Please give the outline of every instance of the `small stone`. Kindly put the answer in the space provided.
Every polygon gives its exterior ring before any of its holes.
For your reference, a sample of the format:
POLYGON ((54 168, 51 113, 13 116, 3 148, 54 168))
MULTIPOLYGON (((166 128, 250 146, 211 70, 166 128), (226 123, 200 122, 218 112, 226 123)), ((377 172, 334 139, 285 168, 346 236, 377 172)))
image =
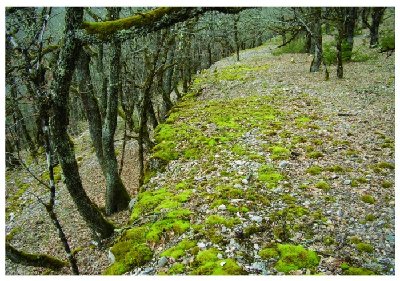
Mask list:
POLYGON ((344 185, 350 185, 351 184, 351 180, 346 180, 342 183, 344 183, 344 185))
POLYGON ((223 267, 226 263, 225 261, 224 261, 219 264, 223 267))
POLYGON ((110 263, 114 263, 115 261, 115 257, 113 253, 112 253, 110 249, 108 252, 108 258, 110 262, 110 263))
POLYGON ((242 185, 237 183, 234 185, 234 188, 240 188, 238 189, 242 188, 242 185))
POLYGON ((279 168, 283 169, 287 167, 289 163, 288 161, 282 161, 280 162, 279 163, 279 168))
POLYGON ((256 242, 254 245, 254 249, 257 250, 259 249, 259 246, 256 242))
POLYGON ((262 222, 262 217, 258 216, 252 216, 250 219, 253 221, 260 223, 262 222))
POLYGON ((243 179, 241 182, 246 185, 248 184, 248 180, 247 179, 243 179))
POLYGON ((202 249, 206 248, 206 244, 202 242, 200 242, 196 245, 201 249, 202 249))
POLYGON ((129 205, 129 210, 132 210, 134 207, 137 201, 137 198, 134 198, 130 200, 129 205))
POLYGON ((222 226, 221 232, 223 233, 227 232, 227 228, 224 226, 222 226))
POLYGON ((222 205, 218 206, 218 210, 222 211, 225 210, 226 210, 226 206, 224 204, 220 204, 222 205))
POLYGON ((166 265, 168 261, 168 259, 164 256, 160 258, 157 265, 160 267, 162 267, 166 265))
POLYGON ((221 253, 218 253, 217 256, 218 259, 223 259, 223 257, 221 253))
POLYGON ((335 179, 339 178, 339 176, 335 174, 330 177, 331 179, 335 179))

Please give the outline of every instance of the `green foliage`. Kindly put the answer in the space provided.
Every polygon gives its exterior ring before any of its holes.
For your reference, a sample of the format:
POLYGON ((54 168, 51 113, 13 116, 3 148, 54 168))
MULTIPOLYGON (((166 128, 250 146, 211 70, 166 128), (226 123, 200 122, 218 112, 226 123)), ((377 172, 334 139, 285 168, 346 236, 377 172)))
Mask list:
POLYGON ((293 270, 297 270, 303 268, 311 268, 316 267, 319 263, 319 258, 314 251, 306 250, 300 245, 282 244, 278 244, 278 249, 280 256, 280 258, 276 264, 275 267, 278 271, 287 273, 293 270))
POLYGON ((337 53, 336 48, 336 44, 333 40, 333 42, 328 42, 323 44, 323 58, 326 64, 329 65, 336 64, 337 60, 337 53))
POLYGON ((369 195, 363 195, 361 198, 362 201, 369 204, 374 204, 376 200, 375 199, 373 196, 369 195))
POLYGON ((238 63, 240 64, 235 64, 224 68, 213 73, 212 80, 215 81, 219 81, 223 80, 228 81, 245 81, 251 79, 255 79, 251 77, 254 72, 258 72, 263 70, 267 70, 269 67, 268 65, 256 66, 244 65, 246 64, 238 63))
POLYGON ((313 165, 311 166, 308 168, 307 168, 306 172, 312 175, 319 175, 322 171, 322 167, 321 167, 317 165, 313 165))
POLYGON ((384 51, 391 50, 395 48, 395 32, 392 30, 388 30, 381 33, 379 41, 380 41, 380 47, 382 51, 384 51))
POLYGON ((109 266, 103 273, 103 275, 121 275, 128 271, 129 269, 129 268, 125 263, 121 262, 116 262, 109 266))
POLYGON ((306 52, 305 47, 305 42, 306 44, 305 38, 301 37, 302 38, 295 39, 290 42, 286 45, 274 50, 272 53, 272 54, 276 56, 279 55, 286 53, 304 53, 306 52))
POLYGON ((365 216, 365 220, 371 222, 375 220, 376 218, 376 216, 372 214, 368 214, 365 216))
POLYGON ((155 242, 159 242, 162 234, 166 231, 173 230, 175 234, 180 234, 184 233, 188 228, 189 230, 190 225, 189 221, 173 218, 170 218, 158 221, 151 225, 149 231, 146 235, 146 240, 148 241, 155 242))

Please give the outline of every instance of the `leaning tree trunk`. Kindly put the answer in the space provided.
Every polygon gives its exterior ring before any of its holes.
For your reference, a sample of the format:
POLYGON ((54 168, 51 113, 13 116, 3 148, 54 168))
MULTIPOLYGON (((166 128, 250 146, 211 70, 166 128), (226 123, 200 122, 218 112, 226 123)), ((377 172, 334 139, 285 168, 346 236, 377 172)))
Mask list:
MULTIPOLYGON (((110 53, 110 64, 109 87, 107 98, 107 108, 103 125, 102 136, 103 145, 104 167, 106 175, 106 214, 111 215, 112 213, 120 211, 128 207, 130 199, 129 195, 118 173, 118 164, 115 153, 114 141, 114 137, 117 124, 118 108, 118 91, 119 89, 121 65, 120 66, 121 48, 121 43, 115 39, 111 44, 110 53)), ((109 8, 112 14, 117 18, 119 13, 119 8, 109 8)))
POLYGON ((64 45, 60 53, 57 65, 58 65, 52 85, 52 103, 51 130, 52 136, 62 170, 65 177, 65 184, 80 214, 88 225, 102 238, 106 238, 112 235, 114 228, 112 224, 105 220, 97 206, 91 202, 84 189, 81 180, 75 155, 73 143, 67 132, 68 122, 68 102, 69 90, 73 73, 75 66, 75 61, 82 49, 81 45, 74 37, 74 31, 80 28, 83 16, 83 8, 66 8, 66 25, 64 33, 64 45))

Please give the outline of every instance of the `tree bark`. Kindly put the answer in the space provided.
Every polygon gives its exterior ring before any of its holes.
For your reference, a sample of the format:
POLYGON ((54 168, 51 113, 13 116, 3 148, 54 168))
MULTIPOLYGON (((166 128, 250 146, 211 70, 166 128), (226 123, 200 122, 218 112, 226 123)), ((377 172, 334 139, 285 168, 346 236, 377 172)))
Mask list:
POLYGON ((62 170, 65 177, 65 184, 80 214, 88 225, 102 238, 106 238, 112 235, 114 228, 112 224, 105 220, 100 211, 90 200, 83 187, 80 176, 74 150, 73 143, 67 132, 68 122, 68 102, 69 90, 73 73, 75 66, 75 61, 79 54, 82 48, 81 44, 74 38, 74 31, 79 28, 83 17, 83 8, 66 8, 65 26, 64 35, 64 46, 61 50, 57 65, 58 67, 55 73, 55 78, 52 84, 52 96, 51 121, 50 123, 52 136, 62 170))
MULTIPOLYGON (((109 85, 107 99, 107 106, 106 115, 103 124, 102 137, 103 145, 104 167, 106 174, 106 214, 111 215, 112 213, 120 211, 128 207, 130 199, 129 195, 118 173, 118 164, 115 153, 114 141, 114 137, 117 124, 118 108, 118 103, 121 66, 120 64, 121 50, 121 44, 118 40, 113 40, 110 51, 110 64, 109 85)), ((120 8, 109 8, 110 12, 114 17, 118 18, 120 8)))
POLYGON ((321 21, 321 17, 322 9, 320 8, 313 8, 315 9, 314 13, 313 32, 312 40, 314 44, 314 48, 313 49, 314 55, 312 63, 310 67, 310 72, 317 72, 319 71, 322 60, 322 38, 321 21))
POLYGON ((383 17, 386 8, 380 7, 375 7, 373 8, 372 9, 372 15, 371 13, 372 19, 372 23, 370 26, 370 48, 374 48, 378 46, 379 40, 379 27, 383 17))
POLYGON ((336 44, 337 52, 337 77, 341 79, 342 77, 343 79, 343 69, 342 50, 343 32, 343 30, 340 26, 338 29, 337 46, 336 44))
POLYGON ((357 8, 353 7, 348 7, 350 8, 345 8, 346 10, 346 16, 344 24, 344 37, 345 41, 344 48, 343 52, 347 55, 345 55, 345 60, 348 61, 351 59, 352 52, 354 43, 354 34, 357 17, 357 8))

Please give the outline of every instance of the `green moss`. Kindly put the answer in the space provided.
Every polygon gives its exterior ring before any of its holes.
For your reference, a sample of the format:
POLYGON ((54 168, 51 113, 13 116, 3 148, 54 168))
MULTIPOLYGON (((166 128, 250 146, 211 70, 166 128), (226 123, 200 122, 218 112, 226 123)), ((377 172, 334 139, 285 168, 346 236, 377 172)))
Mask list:
POLYGON ((103 275, 121 275, 128 271, 129 271, 129 267, 122 262, 116 262, 109 266, 103 273, 103 275))
POLYGON ((153 151, 152 157, 158 159, 168 162, 169 161, 178 159, 179 155, 177 151, 176 150, 176 143, 172 141, 164 141, 154 146, 153 151))
POLYGON ((338 165, 334 165, 332 166, 328 167, 325 169, 331 172, 340 173, 341 173, 345 171, 345 170, 342 166, 338 165))
POLYGON ((376 274, 372 271, 364 268, 350 267, 343 273, 346 275, 374 275, 376 274))
POLYGON ((318 175, 322 172, 322 168, 319 166, 317 165, 313 165, 311 166, 308 168, 307 168, 306 172, 312 175, 318 175))
POLYGON ((181 263, 174 263, 168 271, 168 275, 169 274, 173 275, 180 274, 184 273, 185 269, 185 265, 181 263))
POLYGON ((357 236, 350 236, 352 237, 348 237, 350 243, 353 244, 357 244, 361 242, 361 239, 357 236))
POLYGON ((373 196, 369 195, 363 195, 361 198, 362 201, 369 204, 374 204, 376 200, 375 199, 373 196))
POLYGON ((290 150, 284 147, 278 146, 273 146, 269 148, 269 149, 271 153, 271 159, 275 159, 273 160, 280 159, 288 159, 290 156, 290 150))
POLYGON ((343 270, 347 270, 351 267, 346 263, 342 263, 340 266, 341 269, 343 270))
POLYGON ((174 210, 167 213, 166 216, 168 218, 186 219, 189 219, 193 212, 188 209, 180 208, 175 210, 174 210))
POLYGON ((304 249, 301 245, 295 246, 297 245, 285 244, 278 244, 278 250, 280 254, 280 258, 276 264, 275 267, 278 271, 287 273, 293 270, 297 270, 303 268, 311 268, 316 267, 319 263, 319 258, 315 252, 308 250, 304 249))
POLYGON ((324 181, 320 181, 316 183, 315 187, 319 189, 322 189, 326 191, 330 189, 330 185, 326 182, 324 181))
POLYGON ((389 181, 388 181, 384 180, 381 184, 382 188, 390 188, 394 185, 389 181))
POLYGON ((149 230, 147 234, 146 235, 146 240, 153 242, 158 242, 165 231, 173 230, 175 234, 181 234, 185 232, 190 227, 190 223, 188 221, 174 218, 170 218, 158 221, 151 225, 149 230))
POLYGON ((240 219, 235 217, 236 218, 227 218, 217 215, 211 215, 206 218, 205 223, 208 225, 223 225, 227 227, 231 227, 235 225, 236 224, 240 223, 240 219))
POLYGON ((263 249, 259 251, 258 255, 263 259, 266 260, 273 258, 277 258, 279 255, 278 251, 274 248, 270 248, 266 247, 268 248, 263 248, 263 249))
POLYGON ((372 214, 368 214, 365 216, 365 220, 371 222, 375 220, 376 218, 376 216, 372 214))
POLYGON ((371 253, 375 250, 374 249, 371 245, 366 243, 361 242, 357 244, 356 247, 358 251, 363 252, 371 253))
POLYGON ((148 227, 146 226, 142 226, 140 227, 135 227, 131 229, 127 230, 122 238, 124 240, 132 240, 136 242, 137 243, 144 243, 145 241, 146 234, 148 230, 148 227))
POLYGON ((335 239, 333 237, 329 236, 325 237, 324 236, 323 243, 327 246, 331 245, 335 243, 335 239))
POLYGON ((116 262, 105 270, 104 274, 109 275, 122 274, 128 270, 133 267, 140 266, 151 260, 153 253, 149 247, 145 244, 141 243, 131 240, 128 240, 119 242, 113 246, 110 250, 115 257, 116 262))
POLYGON ((161 256, 165 256, 172 257, 176 260, 183 256, 187 250, 188 250, 196 246, 196 241, 193 241, 185 239, 180 242, 175 246, 170 248, 162 253, 161 252, 161 256))
POLYGON ((164 188, 154 191, 146 191, 139 194, 138 201, 135 205, 135 206, 131 215, 131 220, 134 220, 140 217, 143 213, 153 211, 162 201, 167 200, 171 198, 173 194, 169 192, 164 188))
POLYGON ((224 186, 217 186, 216 189, 218 196, 219 197, 223 199, 240 198, 243 196, 243 190, 241 190, 241 189, 223 185, 224 186))
POLYGON ((217 256, 219 252, 216 248, 212 248, 205 250, 198 253, 195 259, 195 264, 197 267, 190 273, 196 275, 239 275, 244 273, 242 269, 238 266, 236 262, 232 259, 219 260, 217 256))
POLYGON ((322 152, 318 151, 312 151, 307 153, 307 157, 310 158, 314 159, 323 157, 325 155, 322 152))
POLYGON ((378 168, 385 169, 389 169, 393 170, 395 169, 395 165, 391 163, 387 162, 381 162, 376 165, 378 168))
POLYGON ((243 233, 246 238, 250 237, 251 235, 261 231, 262 229, 261 227, 255 224, 251 224, 253 225, 248 226, 243 229, 243 233))
POLYGON ((273 188, 277 187, 278 183, 283 179, 283 176, 274 169, 273 166, 269 165, 262 165, 258 170, 258 180, 262 182, 263 183, 265 183, 268 188, 273 188))
POLYGON ((133 27, 138 28, 148 25, 159 20, 163 17, 175 11, 177 11, 177 7, 167 8, 169 7, 159 7, 144 13, 135 14, 135 15, 120 19, 111 21, 91 22, 82 22, 82 28, 85 29, 88 34, 96 34, 100 37, 103 38, 115 33, 118 31, 128 29, 133 27))
POLYGON ((196 256, 195 261, 201 264, 205 264, 206 262, 213 261, 217 261, 218 259, 217 255, 220 253, 216 248, 209 248, 211 249, 204 250, 199 252, 196 256))

